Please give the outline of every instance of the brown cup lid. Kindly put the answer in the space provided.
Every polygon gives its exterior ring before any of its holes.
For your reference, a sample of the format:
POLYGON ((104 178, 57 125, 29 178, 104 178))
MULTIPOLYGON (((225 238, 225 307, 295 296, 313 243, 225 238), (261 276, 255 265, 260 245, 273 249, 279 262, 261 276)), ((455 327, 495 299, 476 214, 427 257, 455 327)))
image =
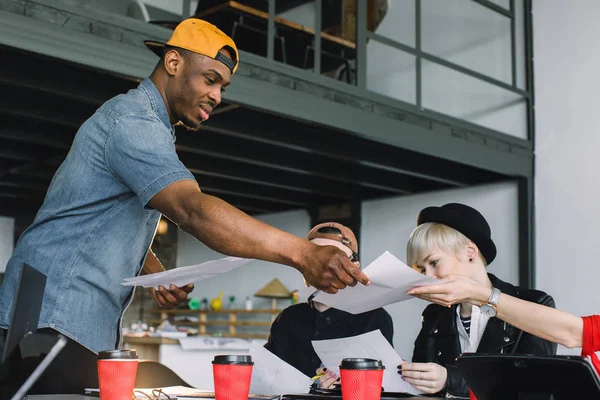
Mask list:
POLYGON ((253 365, 252 357, 249 355, 217 355, 212 362, 214 364, 228 364, 249 365, 253 365))
POLYGON ((380 360, 371 359, 363 358, 343 358, 339 366, 340 369, 366 370, 381 370, 385 368, 380 360))
POLYGON ((98 353, 98 360, 121 359, 138 359, 138 357, 135 350, 108 350, 106 351, 102 351, 98 353))

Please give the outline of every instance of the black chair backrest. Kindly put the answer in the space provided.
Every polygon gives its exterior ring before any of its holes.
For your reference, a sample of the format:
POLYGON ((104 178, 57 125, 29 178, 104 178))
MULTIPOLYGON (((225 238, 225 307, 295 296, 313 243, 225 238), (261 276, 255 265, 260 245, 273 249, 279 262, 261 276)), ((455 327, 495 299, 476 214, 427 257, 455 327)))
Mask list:
POLYGON ((140 360, 138 366, 135 388, 157 388, 172 386, 178 386, 193 387, 186 382, 172 370, 159 362, 147 360, 140 360))

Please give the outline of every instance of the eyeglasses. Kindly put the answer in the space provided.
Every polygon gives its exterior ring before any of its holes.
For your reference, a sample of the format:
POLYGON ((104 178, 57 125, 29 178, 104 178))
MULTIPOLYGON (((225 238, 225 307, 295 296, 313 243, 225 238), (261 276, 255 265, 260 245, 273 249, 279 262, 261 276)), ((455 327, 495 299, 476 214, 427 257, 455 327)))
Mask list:
POLYGON ((172 399, 169 395, 162 391, 162 389, 153 389, 150 394, 140 390, 134 390, 133 394, 132 395, 132 400, 148 399, 153 400, 172 400, 172 399))

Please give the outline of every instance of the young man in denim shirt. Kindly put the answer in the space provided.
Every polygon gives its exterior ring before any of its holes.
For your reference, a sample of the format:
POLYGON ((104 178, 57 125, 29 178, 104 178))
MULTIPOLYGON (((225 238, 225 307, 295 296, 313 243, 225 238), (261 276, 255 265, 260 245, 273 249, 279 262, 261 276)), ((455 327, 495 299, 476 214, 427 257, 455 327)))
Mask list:
MULTIPOLYGON (((39 382, 36 392, 78 393, 85 387, 97 387, 95 353, 119 347, 121 318, 132 297, 133 289, 121 285, 123 278, 163 270, 160 263, 149 249, 161 214, 211 248, 224 254, 265 260, 296 267, 313 286, 332 293, 356 282, 368 283, 368 278, 350 261, 343 251, 331 246, 321 247, 258 221, 219 199, 202 193, 194 177, 179 160, 175 150, 174 124, 181 123, 194 132, 221 101, 221 96, 239 65, 235 42, 216 27, 202 20, 191 18, 179 24, 168 43, 145 42, 161 58, 151 76, 134 89, 107 101, 80 127, 67 157, 57 171, 49 187, 45 200, 32 225, 22 234, 8 263, 3 284, 0 290, 0 344, 8 326, 20 266, 25 262, 48 276, 39 323, 41 337, 59 332, 68 337, 70 342, 39 382)), ((161 307, 173 307, 185 299, 194 286, 172 287, 152 292, 161 307)), ((26 375, 28 368, 17 368, 26 375)))

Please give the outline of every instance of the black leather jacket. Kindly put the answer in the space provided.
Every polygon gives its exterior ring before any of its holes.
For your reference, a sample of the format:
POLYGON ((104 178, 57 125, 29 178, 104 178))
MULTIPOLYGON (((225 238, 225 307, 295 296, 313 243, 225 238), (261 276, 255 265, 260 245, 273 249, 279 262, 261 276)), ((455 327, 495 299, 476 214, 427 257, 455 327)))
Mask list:
MULTIPOLYGON (((446 386, 440 394, 448 397, 469 398, 468 387, 464 379, 455 365, 455 359, 460 355, 461 350, 456 322, 457 316, 456 305, 449 308, 434 304, 430 304, 423 312, 422 328, 416 339, 412 362, 435 362, 447 368, 447 381, 446 386)), ((492 353, 556 355, 557 345, 524 332, 496 318, 491 318, 487 325, 476 353, 492 353)), ((488 274, 493 286, 497 288, 503 293, 525 300, 555 308, 555 302, 551 296, 541 291, 516 287, 497 278, 493 274, 488 274)))

